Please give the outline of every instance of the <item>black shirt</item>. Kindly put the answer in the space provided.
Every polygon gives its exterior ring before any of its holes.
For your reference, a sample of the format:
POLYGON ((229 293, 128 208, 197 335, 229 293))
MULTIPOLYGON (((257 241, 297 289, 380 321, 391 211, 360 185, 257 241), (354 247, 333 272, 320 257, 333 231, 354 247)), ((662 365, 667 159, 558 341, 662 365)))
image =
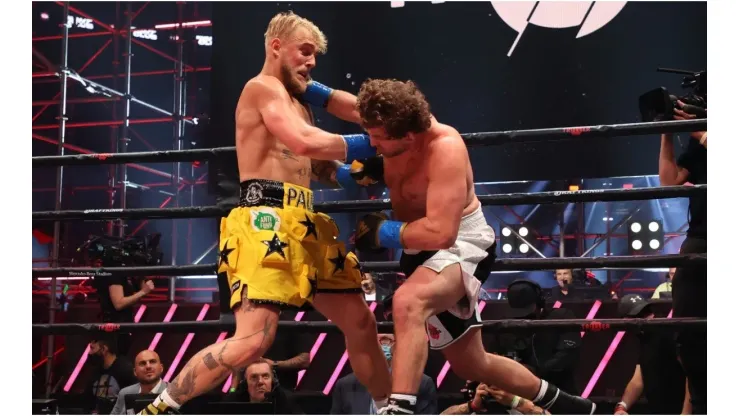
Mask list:
POLYGON ((677 357, 676 345, 672 335, 668 333, 664 334, 656 332, 643 334, 638 336, 640 343, 640 354, 638 362, 640 366, 643 380, 643 393, 647 401, 651 414, 680 414, 683 406, 685 391, 685 376, 677 357))
MULTIPOLYGON (((527 367, 537 376, 547 380, 565 391, 571 392, 575 390, 575 374, 581 343, 581 338, 578 332, 568 332, 556 330, 540 330, 532 334, 515 336, 509 334, 500 338, 501 343, 497 349, 499 354, 514 359, 527 367)), ((566 308, 556 308, 558 309, 547 310, 536 320, 553 319, 575 319, 574 313, 566 308)))
MULTIPOLYGON (((691 137, 687 148, 677 161, 677 165, 686 169, 689 173, 687 181, 695 185, 707 183, 707 149, 703 146, 694 138, 691 137)), ((687 231, 687 236, 706 239, 707 235, 706 225, 707 219, 707 203, 706 194, 689 197, 689 227, 687 231)))
POLYGON ((136 292, 129 278, 124 277, 106 276, 93 278, 93 283, 98 295, 104 322, 133 322, 133 306, 117 311, 113 304, 110 296, 109 287, 113 285, 121 285, 123 289, 124 298, 132 295, 136 292))
POLYGON ((117 357, 109 368, 99 368, 93 378, 90 388, 90 392, 95 399, 95 407, 98 414, 110 414, 119 392, 123 388, 137 383, 134 373, 134 369, 132 363, 125 357, 117 357))

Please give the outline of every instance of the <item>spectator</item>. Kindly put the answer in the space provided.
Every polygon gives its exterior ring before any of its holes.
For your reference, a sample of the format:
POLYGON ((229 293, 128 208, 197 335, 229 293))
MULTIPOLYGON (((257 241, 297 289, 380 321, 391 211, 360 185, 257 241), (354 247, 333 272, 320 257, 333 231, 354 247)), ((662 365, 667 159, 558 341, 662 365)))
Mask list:
MULTIPOLYGON (((638 333, 638 338, 640 342, 640 351, 638 361, 632 378, 626 386, 621 400, 615 408, 615 414, 628 414, 628 411, 643 394, 648 402, 648 414, 691 414, 688 387, 682 367, 678 360, 676 348, 672 333, 656 332, 642 332, 638 333)), ((638 295, 628 295, 621 299, 618 306, 618 312, 621 317, 651 319, 655 317, 650 304, 638 295)))
POLYGON ((94 401, 95 414, 110 414, 122 386, 128 386, 135 383, 134 370, 130 361, 124 356, 118 356, 117 349, 117 340, 112 336, 98 337, 90 342, 88 360, 91 364, 97 367, 93 380, 88 390, 88 394, 94 401))
POLYGON ((127 414, 127 410, 125 406, 125 396, 133 394, 158 394, 165 390, 168 383, 162 380, 163 366, 157 353, 149 350, 143 350, 136 355, 134 366, 134 375, 138 381, 138 383, 131 385, 120 390, 117 400, 111 414, 127 414))
MULTIPOLYGON (((659 174, 661 186, 682 185, 688 182, 695 185, 707 183, 707 131, 691 132, 687 148, 676 161, 674 155, 673 138, 671 134, 662 134, 659 161, 659 174)), ((680 359, 688 378, 693 410, 697 414, 706 414, 707 374, 707 333, 705 329, 682 329, 678 331, 677 338, 680 359)), ((672 293, 674 317, 707 318, 707 270, 705 266, 677 267, 672 283, 672 293)), ((699 253, 707 253, 707 200, 706 193, 689 197, 689 225, 686 238, 680 249, 680 254, 699 253)), ((674 120, 696 119, 696 107, 687 105, 678 100, 679 109, 674 109, 674 120)))
MULTIPOLYGON (((354 374, 350 374, 340 379, 333 388, 331 414, 377 414, 377 409, 373 400, 366 388, 362 386, 354 374)), ((437 393, 435 384, 429 376, 423 374, 419 392, 417 395, 416 414, 438 414, 437 405, 437 393)), ((378 339, 388 362, 389 372, 395 345, 395 337, 391 334, 379 334, 378 339)))
MULTIPOLYGON (((296 388, 298 372, 303 369, 307 369, 310 364, 310 356, 309 352, 304 350, 301 335, 286 331, 278 331, 275 336, 275 340, 270 348, 262 359, 273 368, 282 388, 293 391, 296 388)), ((235 390, 242 381, 243 371, 232 373, 232 381, 231 388, 235 390)))
POLYGON ((244 377, 247 383, 241 383, 236 390, 231 392, 226 396, 226 400, 231 401, 243 401, 252 403, 267 402, 273 403, 274 407, 274 414, 304 414, 301 410, 295 403, 291 394, 285 389, 281 387, 273 369, 269 362, 265 359, 260 359, 247 366, 244 377))
POLYGON ((652 296, 652 299, 659 299, 661 293, 666 293, 670 295, 672 291, 672 281, 675 274, 676 268, 672 267, 666 275, 666 281, 657 286, 652 296))
POLYGON ((574 293, 568 289, 573 285, 573 273, 571 269, 559 269, 555 271, 555 278, 558 284, 558 285, 552 288, 552 301, 562 301, 568 299, 574 299, 575 297, 574 293))
POLYGON ((458 405, 452 405, 440 414, 445 415, 493 414, 520 414, 531 415, 551 414, 537 406, 531 401, 485 384, 468 381, 466 387, 463 391, 466 402, 458 405))
MULTIPOLYGON (((536 375, 551 382, 567 392, 575 392, 575 371, 581 345, 581 338, 578 332, 574 332, 550 330, 540 330, 535 334, 518 336, 512 345, 506 346, 498 353, 508 356, 512 355, 511 348, 515 349, 514 353, 515 359, 529 368, 536 375)), ((553 319, 575 319, 574 313, 563 307, 552 309, 546 307, 545 300, 541 287, 537 283, 527 280, 520 279, 511 283, 508 288, 508 301, 510 308, 509 314, 511 318, 540 320, 553 319)))

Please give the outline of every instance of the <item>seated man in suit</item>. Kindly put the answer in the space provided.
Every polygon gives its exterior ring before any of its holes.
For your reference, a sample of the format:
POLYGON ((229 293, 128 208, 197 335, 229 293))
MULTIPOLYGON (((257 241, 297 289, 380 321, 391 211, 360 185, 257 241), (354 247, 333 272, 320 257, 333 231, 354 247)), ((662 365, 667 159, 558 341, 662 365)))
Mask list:
MULTIPOLYGON (((367 390, 358 380, 354 374, 350 374, 340 379, 333 388, 331 414, 377 414, 377 410, 370 394, 367 390)), ((416 414, 437 415, 437 391, 433 380, 423 373, 420 389, 417 395, 416 414)), ((394 334, 378 334, 380 344, 388 362, 389 372, 395 343, 394 334)))
POLYGON ((138 381, 138 383, 122 388, 119 392, 118 396, 111 414, 116 414, 118 415, 127 414, 127 410, 125 406, 125 396, 133 394, 159 394, 167 387, 168 383, 162 380, 163 366, 157 353, 149 350, 143 350, 136 355, 134 366, 134 375, 138 381))

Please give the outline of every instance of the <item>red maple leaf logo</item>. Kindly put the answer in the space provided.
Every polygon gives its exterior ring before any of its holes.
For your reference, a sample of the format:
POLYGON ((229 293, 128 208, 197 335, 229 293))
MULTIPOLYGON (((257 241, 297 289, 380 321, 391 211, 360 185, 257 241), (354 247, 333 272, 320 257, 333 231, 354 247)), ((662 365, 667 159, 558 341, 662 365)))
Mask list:
POLYGON ((436 340, 439 339, 441 332, 441 331, 432 325, 428 323, 428 332, 431 338, 436 340))

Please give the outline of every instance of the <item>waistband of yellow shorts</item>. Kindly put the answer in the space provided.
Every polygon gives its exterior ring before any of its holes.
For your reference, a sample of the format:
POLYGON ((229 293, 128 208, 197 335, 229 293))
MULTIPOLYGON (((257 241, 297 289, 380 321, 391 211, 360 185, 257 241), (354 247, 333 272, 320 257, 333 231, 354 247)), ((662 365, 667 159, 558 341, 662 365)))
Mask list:
POLYGON ((244 207, 253 207, 264 206, 276 208, 285 208, 290 207, 301 208, 313 212, 314 200, 313 192, 310 189, 284 182, 261 179, 250 179, 240 183, 240 191, 239 206, 244 207))

